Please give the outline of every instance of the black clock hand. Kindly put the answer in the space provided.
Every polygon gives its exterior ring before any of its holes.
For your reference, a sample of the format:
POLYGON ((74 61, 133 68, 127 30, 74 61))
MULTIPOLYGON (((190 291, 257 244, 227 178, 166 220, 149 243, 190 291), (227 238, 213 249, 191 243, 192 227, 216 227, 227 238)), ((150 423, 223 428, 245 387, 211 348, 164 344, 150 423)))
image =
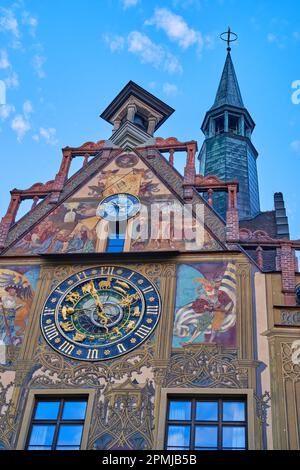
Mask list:
POLYGON ((121 212, 120 211, 120 207, 119 204, 118 204, 114 202, 113 201, 113 206, 114 206, 117 213, 121 212))

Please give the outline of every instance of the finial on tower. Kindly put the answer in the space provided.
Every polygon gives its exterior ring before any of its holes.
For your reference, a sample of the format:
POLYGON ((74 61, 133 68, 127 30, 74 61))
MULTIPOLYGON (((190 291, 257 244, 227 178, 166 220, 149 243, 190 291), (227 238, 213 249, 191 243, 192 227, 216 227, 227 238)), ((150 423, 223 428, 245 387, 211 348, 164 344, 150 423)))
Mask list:
POLYGON ((236 41, 238 37, 237 34, 231 31, 230 27, 228 27, 228 31, 227 32, 223 32, 220 36, 221 39, 227 43, 227 51, 229 52, 231 51, 231 47, 230 46, 231 42, 232 42, 236 41))

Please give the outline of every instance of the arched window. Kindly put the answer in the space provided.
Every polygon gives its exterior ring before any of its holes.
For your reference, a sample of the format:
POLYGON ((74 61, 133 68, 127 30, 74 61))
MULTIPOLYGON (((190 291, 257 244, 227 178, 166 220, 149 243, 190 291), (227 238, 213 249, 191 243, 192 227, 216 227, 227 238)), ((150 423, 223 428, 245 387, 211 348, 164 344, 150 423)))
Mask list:
POLYGON ((147 123, 146 119, 142 116, 140 114, 136 113, 134 117, 134 121, 133 121, 135 125, 141 128, 142 130, 147 131, 147 123))
POLYGON ((222 115, 218 117, 214 120, 215 131, 215 134, 219 134, 224 133, 224 115, 222 115))

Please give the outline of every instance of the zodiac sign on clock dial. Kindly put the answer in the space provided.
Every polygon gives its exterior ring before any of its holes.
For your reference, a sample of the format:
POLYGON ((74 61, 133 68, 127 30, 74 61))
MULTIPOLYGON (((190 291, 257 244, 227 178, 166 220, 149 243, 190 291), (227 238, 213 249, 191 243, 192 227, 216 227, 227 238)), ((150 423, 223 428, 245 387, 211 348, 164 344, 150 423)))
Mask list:
POLYGON ((90 268, 74 274, 59 284, 49 296, 44 306, 41 316, 41 327, 44 338, 55 350, 64 355, 74 359, 90 361, 99 361, 117 357, 133 350, 146 340, 153 332, 159 320, 161 309, 161 301, 157 288, 144 276, 139 273, 128 268, 116 266, 102 266, 95 268, 90 268))

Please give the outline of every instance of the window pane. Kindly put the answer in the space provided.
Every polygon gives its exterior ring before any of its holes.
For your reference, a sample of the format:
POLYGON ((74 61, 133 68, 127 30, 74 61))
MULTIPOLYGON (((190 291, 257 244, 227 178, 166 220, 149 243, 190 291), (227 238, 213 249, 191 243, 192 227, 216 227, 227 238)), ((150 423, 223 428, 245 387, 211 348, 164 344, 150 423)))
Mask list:
POLYGON ((196 426, 195 435, 195 447, 199 448, 201 447, 206 448, 210 447, 213 448, 217 448, 218 428, 217 426, 196 426))
POLYGON ((230 427, 224 426, 223 429, 223 447, 228 448, 245 448, 246 441, 245 434, 245 427, 230 427))
POLYGON ((110 252, 122 252, 124 248, 125 239, 124 236, 118 235, 113 235, 108 238, 107 250, 105 251, 110 252))
POLYGON ((56 450, 80 450, 80 447, 78 446, 58 446, 57 445, 56 450))
POLYGON ((59 430, 59 434, 57 444, 57 446, 76 446, 80 445, 82 433, 83 426, 81 425, 61 425, 59 430))
POLYGON ((223 421, 245 421, 245 403, 243 402, 224 402, 223 405, 223 421))
POLYGON ((170 425, 168 429, 168 443, 167 441, 168 448, 170 447, 178 449, 181 448, 189 448, 190 438, 190 426, 174 426, 170 425))
POLYGON ((171 420, 190 420, 191 418, 191 402, 189 401, 183 402, 185 401, 172 401, 171 403, 170 401, 169 418, 171 420))
POLYGON ((47 450, 47 451, 51 450, 51 446, 28 446, 27 450, 47 450))
POLYGON ((216 402, 197 402, 196 409, 196 420, 213 421, 217 421, 218 419, 218 403, 216 402))
POLYGON ((39 401, 37 405, 36 411, 35 414, 34 419, 41 420, 56 420, 58 415, 60 403, 59 401, 39 401))
POLYGON ((33 425, 32 428, 29 444, 31 446, 39 445, 42 446, 46 445, 47 446, 51 446, 52 444, 55 429, 55 425, 33 425))
POLYGON ((83 401, 78 402, 72 401, 68 401, 64 403, 64 407, 63 412, 62 419, 69 420, 83 420, 85 417, 85 415, 87 403, 83 401))

